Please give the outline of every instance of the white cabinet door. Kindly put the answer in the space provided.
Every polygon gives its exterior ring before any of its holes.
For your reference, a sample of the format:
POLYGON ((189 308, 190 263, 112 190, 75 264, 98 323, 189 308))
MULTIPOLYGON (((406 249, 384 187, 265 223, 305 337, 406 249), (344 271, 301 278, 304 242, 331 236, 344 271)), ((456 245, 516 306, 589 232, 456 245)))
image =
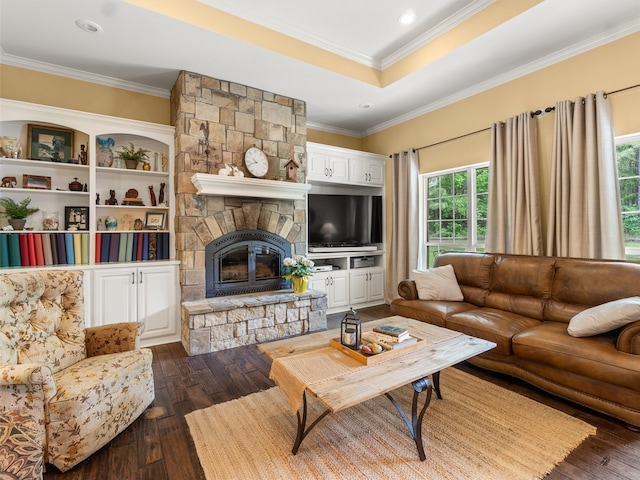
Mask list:
POLYGON ((350 296, 351 304, 363 303, 368 301, 368 275, 364 269, 359 270, 352 270, 350 273, 350 296))
POLYGON ((164 265, 160 266, 150 266, 140 267, 137 272, 138 318, 146 327, 141 337, 142 341, 164 337, 171 337, 177 335, 177 305, 176 284, 178 286, 177 267, 173 265, 164 265))
POLYGON ((349 289, 348 272, 344 271, 333 271, 330 276, 329 293, 328 306, 329 308, 343 306, 348 306, 350 298, 349 295, 349 289))
POLYGON ((347 157, 332 155, 330 155, 329 172, 329 178, 331 182, 340 183, 349 183, 349 158, 347 157))
POLYGON ((329 283, 330 273, 314 273, 309 280, 309 289, 320 291, 326 294, 330 293, 329 292, 329 283))
POLYGON ((328 154, 317 153, 309 151, 309 158, 307 168, 307 178, 311 180, 327 180, 329 177, 329 158, 328 154))
POLYGON ((384 186, 385 180, 385 163, 382 161, 370 160, 368 168, 368 184, 373 185, 384 186))
POLYGON ((356 269, 350 271, 350 296, 351 304, 365 303, 377 300, 384 300, 384 269, 380 267, 356 269))
POLYGON ((179 340, 179 323, 177 290, 178 280, 177 265, 151 265, 127 268, 110 268, 93 270, 93 317, 91 325, 95 326, 123 322, 142 322, 146 326, 140 340, 143 346, 165 343, 179 340))
POLYGON ((375 186, 384 186, 384 162, 378 160, 363 158, 349 158, 349 182, 357 184, 375 186))
POLYGON ((122 322, 132 322, 137 321, 137 295, 136 268, 110 268, 93 271, 93 318, 90 325, 97 326, 122 322))
POLYGON ((372 268, 369 272, 368 290, 369 296, 369 301, 380 300, 384 300, 384 268, 372 268))
POLYGON ((327 307, 330 308, 349 305, 348 280, 348 272, 335 271, 324 273, 315 273, 310 277, 309 286, 310 289, 320 291, 327 295, 327 307))

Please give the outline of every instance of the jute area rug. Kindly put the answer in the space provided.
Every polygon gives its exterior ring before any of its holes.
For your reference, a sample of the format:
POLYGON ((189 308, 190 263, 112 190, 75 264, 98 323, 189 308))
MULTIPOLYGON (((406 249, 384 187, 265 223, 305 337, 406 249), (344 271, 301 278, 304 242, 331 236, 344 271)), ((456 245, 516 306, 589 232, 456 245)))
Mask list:
MULTIPOLYGON (((586 438, 595 433, 596 428, 568 415, 450 367, 441 373, 442 400, 438 400, 434 394, 423 424, 423 436, 427 461, 419 461, 416 448, 405 424, 389 400, 383 396, 324 418, 303 441, 296 457, 291 453, 297 422, 280 390, 273 388, 187 414, 186 419, 207 479, 390 479, 487 479, 506 480, 542 478, 586 438)), ((409 413, 413 389, 409 386, 393 392, 394 396, 409 413)), ((323 408, 313 398, 310 402, 310 423, 323 408)))

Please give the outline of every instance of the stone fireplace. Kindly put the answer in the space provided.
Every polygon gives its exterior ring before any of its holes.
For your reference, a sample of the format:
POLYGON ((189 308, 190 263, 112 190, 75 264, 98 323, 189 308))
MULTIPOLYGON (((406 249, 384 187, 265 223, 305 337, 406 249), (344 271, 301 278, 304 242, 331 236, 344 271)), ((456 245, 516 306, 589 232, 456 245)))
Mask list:
POLYGON ((249 242, 248 237, 262 237, 283 246, 278 257, 306 253, 306 201, 304 193, 288 194, 289 187, 304 185, 306 147, 306 104, 302 101, 189 72, 181 72, 172 90, 172 121, 176 127, 176 217, 175 221, 177 258, 180 262, 180 280, 182 307, 182 344, 190 355, 267 340, 326 327, 326 296, 317 292, 300 297, 280 288, 286 286, 276 271, 265 272, 264 267, 275 270, 281 267, 275 264, 270 245, 244 245, 248 262, 245 266, 234 265, 242 254, 224 257, 211 257, 213 249, 222 243, 227 250, 227 239, 249 242), (244 151, 253 146, 263 149, 269 160, 269 171, 264 179, 252 178, 244 165, 244 151), (297 182, 286 182, 286 164, 293 158, 300 166, 297 182), (215 261, 236 268, 230 277, 215 278, 215 261), (227 165, 244 173, 244 177, 221 177, 216 174, 227 165), (251 291, 238 289, 240 283, 254 292, 238 297, 237 293, 251 291), (213 186, 204 188, 200 185, 214 179, 213 186), (256 257, 261 271, 256 272, 256 257))

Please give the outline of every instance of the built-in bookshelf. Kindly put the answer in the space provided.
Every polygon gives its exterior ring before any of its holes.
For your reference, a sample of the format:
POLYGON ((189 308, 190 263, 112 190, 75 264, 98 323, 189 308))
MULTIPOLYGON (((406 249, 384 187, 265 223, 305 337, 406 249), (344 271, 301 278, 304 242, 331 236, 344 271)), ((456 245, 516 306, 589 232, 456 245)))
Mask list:
POLYGON ((1 267, 20 267, 68 265, 167 260, 174 259, 173 216, 173 151, 174 131, 172 127, 1 99, 2 119, 0 123, 0 138, 17 140, 17 144, 0 152, 0 198, 10 198, 17 202, 30 198, 30 206, 39 208, 38 212, 27 218, 26 230, 18 231, 5 230, 7 219, 0 219, 0 263, 1 267), (127 168, 124 162, 118 160, 118 152, 127 145, 146 150, 148 158, 133 168, 127 168), (103 255, 104 244, 109 244, 110 254, 103 255), (60 255, 63 246, 65 255, 60 255))

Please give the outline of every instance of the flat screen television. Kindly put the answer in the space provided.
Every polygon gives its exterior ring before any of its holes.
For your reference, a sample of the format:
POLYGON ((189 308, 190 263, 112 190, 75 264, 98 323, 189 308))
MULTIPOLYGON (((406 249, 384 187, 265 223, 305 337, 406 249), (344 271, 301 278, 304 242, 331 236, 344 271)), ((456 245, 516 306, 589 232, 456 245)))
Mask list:
POLYGON ((309 244, 313 247, 353 247, 369 245, 382 242, 382 235, 383 211, 382 196, 370 195, 344 195, 322 194, 308 194, 308 222, 309 244))

